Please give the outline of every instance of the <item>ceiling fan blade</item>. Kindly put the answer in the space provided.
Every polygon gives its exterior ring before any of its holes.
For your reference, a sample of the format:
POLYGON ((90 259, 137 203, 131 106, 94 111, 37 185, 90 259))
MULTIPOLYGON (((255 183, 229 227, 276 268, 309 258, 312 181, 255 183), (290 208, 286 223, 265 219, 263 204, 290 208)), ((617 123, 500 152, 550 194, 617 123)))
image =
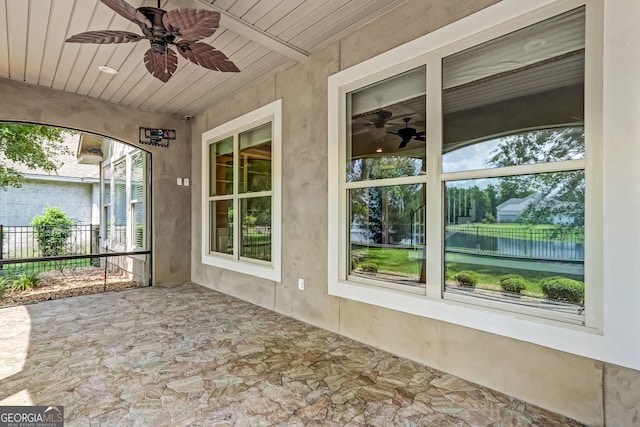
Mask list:
POLYGON ((101 30, 99 31, 92 31, 80 33, 72 36, 65 40, 66 42, 85 43, 107 44, 112 43, 118 43, 135 42, 143 39, 143 36, 131 32, 123 31, 101 30))
POLYGON ((200 40, 210 36, 219 28, 220 14, 216 11, 197 9, 174 9, 166 12, 162 19, 165 28, 175 30, 183 38, 192 41, 200 40))
POLYGON ((415 139, 415 140, 420 141, 426 141, 426 139, 424 135, 420 136, 416 136, 415 139))
POLYGON ((406 139, 403 135, 401 143, 399 144, 398 149, 401 149, 406 147, 408 143, 411 139, 411 137, 407 138, 406 139))
POLYGON ((161 53, 151 49, 147 50, 144 56, 144 60, 146 68, 153 76, 166 83, 172 76, 176 70, 178 61, 176 53, 171 49, 167 48, 165 53, 161 53))
POLYGON ((176 45, 181 55, 188 60, 203 67, 213 70, 227 72, 238 72, 240 71, 234 63, 228 59, 226 55, 206 43, 191 41, 179 41, 176 45))
POLYGON ((123 0, 99 0, 104 4, 113 10, 120 15, 127 19, 131 21, 142 23, 150 27, 152 26, 151 22, 139 11, 134 7, 125 1, 123 0))

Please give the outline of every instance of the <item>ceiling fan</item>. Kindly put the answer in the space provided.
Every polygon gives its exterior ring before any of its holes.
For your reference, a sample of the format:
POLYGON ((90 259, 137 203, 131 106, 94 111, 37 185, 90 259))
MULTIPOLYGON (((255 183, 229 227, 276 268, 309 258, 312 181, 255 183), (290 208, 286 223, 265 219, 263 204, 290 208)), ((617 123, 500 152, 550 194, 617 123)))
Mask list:
POLYGON ((166 11, 160 8, 160 0, 158 0, 158 7, 143 7, 135 8, 124 0, 99 0, 104 4, 122 16, 138 25, 143 35, 126 31, 110 30, 88 31, 71 36, 66 42, 101 44, 135 42, 144 39, 149 40, 151 47, 144 55, 145 66, 151 75, 166 83, 177 69, 178 58, 171 45, 186 59, 196 64, 211 70, 227 72, 240 72, 237 66, 222 53, 206 43, 197 41, 213 35, 219 25, 220 14, 214 11, 184 8, 166 11))
POLYGON ((409 142, 413 139, 420 141, 425 141, 425 135, 426 131, 422 131, 418 132, 415 128, 408 127, 408 124, 411 119, 409 117, 405 117, 403 120, 405 124, 405 128, 401 128, 396 131, 398 132, 388 132, 388 133, 397 135, 402 138, 400 145, 397 147, 400 149, 405 148, 409 142))

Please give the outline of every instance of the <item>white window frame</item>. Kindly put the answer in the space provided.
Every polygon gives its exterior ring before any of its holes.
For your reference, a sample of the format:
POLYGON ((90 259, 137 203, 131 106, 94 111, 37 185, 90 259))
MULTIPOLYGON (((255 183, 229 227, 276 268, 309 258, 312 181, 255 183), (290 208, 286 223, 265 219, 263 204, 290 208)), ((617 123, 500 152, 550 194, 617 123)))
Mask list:
MULTIPOLYGON (((113 250, 142 250, 146 249, 147 243, 147 227, 149 223, 149 212, 147 204, 148 190, 148 173, 147 152, 141 149, 127 146, 123 154, 102 164, 102 176, 104 176, 104 170, 110 169, 111 176, 109 189, 110 195, 110 204, 103 204, 103 214, 105 217, 104 225, 105 237, 108 233, 108 238, 103 239, 103 247, 107 247, 113 250), (131 187, 133 158, 137 154, 142 155, 143 167, 143 197, 142 201, 143 211, 143 247, 135 246, 135 237, 134 204, 141 201, 132 197, 131 187), (114 208, 115 196, 115 168, 120 165, 123 165, 125 173, 125 199, 124 203, 125 211, 125 223, 124 228, 125 232, 124 241, 116 240, 115 225, 116 212, 114 208), (107 226, 106 215, 106 209, 108 206, 110 213, 110 227, 107 226)), ((106 190, 103 181, 103 191, 106 190)))
MULTIPOLYGON (((603 303, 602 142, 602 104, 603 2, 599 0, 505 0, 424 36, 328 77, 328 132, 329 138, 328 161, 329 194, 328 219, 328 293, 332 295, 465 326, 604 360, 592 344, 604 334, 603 303), (576 8, 586 5, 585 124, 586 141, 585 260, 585 325, 577 325, 549 317, 545 318, 508 305, 485 303, 480 299, 445 298, 443 291, 443 244, 441 234, 443 223, 443 181, 472 177, 472 172, 441 174, 441 86, 442 58, 576 8), (347 134, 347 94, 423 64, 427 65, 427 224, 427 285, 420 293, 395 287, 372 286, 366 281, 348 280, 346 266, 348 225, 345 175, 347 134)), ((528 168, 516 167, 520 173, 528 168)))
MULTIPOLYGON (((280 282, 281 276, 281 187, 282 105, 280 99, 207 131, 202 134, 202 214, 201 218, 202 234, 201 240, 202 252, 202 263, 208 265, 280 282), (261 261, 243 257, 209 251, 210 237, 210 230, 209 211, 210 207, 209 178, 209 148, 211 144, 231 136, 236 140, 239 134, 245 131, 270 122, 272 126, 272 162, 271 219, 272 223, 271 232, 272 251, 270 262, 261 261)), ((234 156, 237 151, 237 141, 235 141, 234 156)), ((234 191, 234 197, 238 196, 234 191)))
POLYGON ((146 173, 147 168, 146 159, 146 153, 141 150, 135 150, 127 155, 128 163, 128 180, 129 216, 129 247, 133 250, 144 250, 146 246, 147 228, 147 219, 146 204, 147 196, 146 173), (142 159, 142 194, 141 199, 134 199, 132 192, 133 172, 134 156, 140 155, 142 159), (135 240, 136 226, 135 220, 136 214, 136 204, 140 203, 142 207, 142 246, 136 246, 136 238, 135 240))

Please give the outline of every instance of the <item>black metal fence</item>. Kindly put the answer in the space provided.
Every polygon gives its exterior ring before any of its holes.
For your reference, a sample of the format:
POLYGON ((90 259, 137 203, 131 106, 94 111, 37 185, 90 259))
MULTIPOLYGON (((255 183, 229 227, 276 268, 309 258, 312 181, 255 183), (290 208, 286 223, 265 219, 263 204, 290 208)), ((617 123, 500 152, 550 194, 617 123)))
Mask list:
MULTIPOLYGON (((61 230, 55 227, 42 227, 38 229, 30 226, 10 226, 0 225, 0 260, 11 260, 30 259, 66 255, 91 255, 99 252, 99 225, 73 225, 67 229, 61 230)), ((49 261, 40 261, 29 263, 21 263, 0 265, 0 269, 15 268, 44 271, 45 270, 82 267, 92 265, 92 260, 88 257, 83 258, 49 261)))
POLYGON ((271 226, 258 226, 242 225, 241 250, 241 256, 267 261, 271 261, 271 226))
POLYGON ((494 227, 470 224, 462 226, 461 225, 447 226, 445 233, 445 250, 452 252, 459 252, 486 255, 560 261, 584 261, 584 234, 582 229, 578 227, 531 228, 523 227, 494 227))

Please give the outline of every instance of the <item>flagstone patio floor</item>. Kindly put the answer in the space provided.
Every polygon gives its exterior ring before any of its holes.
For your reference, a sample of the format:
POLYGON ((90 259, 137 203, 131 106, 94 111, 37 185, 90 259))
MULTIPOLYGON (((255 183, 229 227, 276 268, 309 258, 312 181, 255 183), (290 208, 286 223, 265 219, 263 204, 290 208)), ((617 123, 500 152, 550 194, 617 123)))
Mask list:
POLYGON ((0 310, 0 405, 63 405, 66 426, 393 426, 575 426, 579 423, 458 378, 194 284, 145 288, 50 301, 0 310))

